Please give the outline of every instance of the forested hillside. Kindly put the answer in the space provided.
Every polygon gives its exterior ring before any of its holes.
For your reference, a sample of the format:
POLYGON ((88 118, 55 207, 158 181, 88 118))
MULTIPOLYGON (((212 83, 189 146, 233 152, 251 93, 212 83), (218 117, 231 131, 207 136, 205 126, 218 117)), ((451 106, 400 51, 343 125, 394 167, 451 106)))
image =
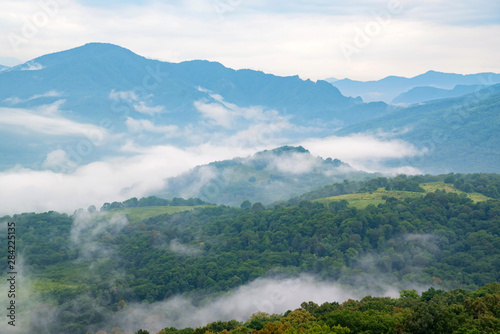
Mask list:
MULTIPOLYGON (((369 205, 364 209, 355 209, 346 200, 327 203, 301 201, 295 205, 278 205, 267 209, 260 203, 247 203, 241 208, 223 206, 200 208, 175 214, 164 214, 144 220, 130 220, 122 208, 119 213, 78 211, 73 217, 53 212, 41 214, 27 213, 3 218, 1 222, 16 221, 18 246, 31 287, 39 298, 32 299, 31 312, 45 304, 55 308, 57 320, 39 329, 39 323, 31 323, 38 333, 66 332, 83 333, 90 329, 111 329, 110 316, 135 302, 155 303, 180 294, 212 295, 225 292, 261 277, 295 277, 302 273, 312 274, 319 280, 359 287, 374 284, 374 280, 400 288, 411 286, 433 286, 444 289, 457 288, 472 289, 500 280, 500 202, 496 200, 475 202, 464 195, 439 191, 401 199, 389 196, 379 206, 369 205)), ((418 179, 401 177, 397 179, 368 181, 357 188, 367 190, 385 181, 389 189, 398 185, 419 191, 418 179)), ((471 190, 481 190, 478 179, 489 178, 494 185, 494 175, 465 176, 446 175, 446 182, 458 182, 464 186, 470 184, 471 190)), ((5 252, 0 259, 6 264, 5 252)), ((5 247, 6 240, 1 240, 1 247, 5 247)))

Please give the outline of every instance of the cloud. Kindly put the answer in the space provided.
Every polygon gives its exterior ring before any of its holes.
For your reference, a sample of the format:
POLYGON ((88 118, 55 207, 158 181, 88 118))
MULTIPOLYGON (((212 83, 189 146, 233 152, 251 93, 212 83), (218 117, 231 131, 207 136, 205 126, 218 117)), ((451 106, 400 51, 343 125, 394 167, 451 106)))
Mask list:
POLYGON ((20 70, 25 71, 35 71, 43 69, 44 67, 40 64, 33 61, 31 61, 27 63, 20 67, 20 70))
POLYGON ((148 114, 152 115, 156 113, 160 113, 165 112, 165 110, 164 106, 155 106, 151 107, 146 105, 146 102, 142 101, 141 101, 134 105, 134 110, 141 113, 148 114))
POLYGON ((159 126, 155 126, 152 121, 143 119, 137 120, 127 116, 126 124, 129 131, 134 132, 140 132, 144 131, 148 132, 165 134, 165 137, 175 137, 180 135, 180 131, 178 126, 173 125, 159 126))
POLYGON ((319 167, 321 161, 311 156, 299 153, 294 153, 289 156, 284 157, 280 158, 274 158, 271 162, 271 167, 276 169, 281 172, 285 173, 298 174, 298 175, 311 172, 315 167, 319 167))
POLYGON ((0 173, 0 184, 4 191, 0 192, 0 201, 5 204, 0 208, 0 215, 27 212, 42 212, 53 210, 70 213, 79 208, 85 208, 92 204, 101 205, 105 202, 121 201, 134 197, 146 196, 160 190, 164 185, 163 179, 177 175, 197 165, 205 164, 214 160, 231 158, 235 152, 228 149, 223 151, 194 153, 188 149, 184 150, 171 146, 164 146, 142 147, 129 143, 122 147, 122 156, 109 158, 84 165, 74 166, 61 165, 68 157, 58 150, 49 153, 45 161, 45 167, 53 170, 35 170, 21 167, 17 167, 0 173))
POLYGON ((109 95, 109 98, 114 101, 119 101, 121 100, 131 102, 138 101, 139 99, 138 95, 135 92, 131 91, 118 91, 112 90, 109 95))
MULTIPOLYGON (((324 138, 314 138, 301 141, 300 145, 309 149, 312 154, 318 155, 324 158, 336 158, 348 163, 355 168, 367 171, 380 171, 391 172, 390 169, 382 167, 381 163, 385 160, 409 157, 425 154, 412 144, 398 139, 388 139, 384 136, 378 136, 360 133, 344 137, 333 136, 324 138)), ((418 169, 403 166, 398 168, 398 170, 404 169, 411 174, 419 173, 418 169)))
POLYGON ((16 108, 0 108, 0 127, 5 131, 28 130, 40 134, 52 136, 60 136, 83 135, 87 137, 95 145, 101 145, 110 135, 106 129, 92 124, 75 122, 60 116, 53 116, 52 114, 58 113, 61 100, 51 105, 41 107, 37 109, 38 113, 26 109, 16 108))
POLYGON ((164 106, 150 106, 147 104, 152 104, 151 99, 153 96, 152 94, 142 97, 138 96, 134 91, 118 91, 112 90, 109 95, 109 98, 114 101, 125 101, 133 107, 135 111, 145 114, 153 115, 157 113, 161 113, 166 111, 164 106))
MULTIPOLYGON (((4 100, 4 102, 9 103, 12 105, 23 103, 41 98, 48 97, 58 97, 62 96, 62 93, 55 90, 52 90, 48 92, 43 94, 37 94, 30 97, 26 99, 22 99, 18 97, 11 97, 4 100)), ((60 100, 62 104, 64 100, 60 100)))
POLYGON ((189 245, 181 244, 177 239, 173 239, 170 243, 169 247, 171 251, 181 256, 185 256, 192 257, 200 255, 202 252, 202 250, 198 248, 189 245))
POLYGON ((194 102, 194 106, 198 111, 202 113, 203 117, 210 119, 214 125, 218 125, 227 128, 231 128, 234 119, 236 115, 232 111, 228 109, 224 106, 218 103, 205 103, 198 101, 194 102))
MULTIPOLYGON (((198 86, 198 90, 209 94, 214 101, 200 100, 194 103, 195 108, 206 118, 209 120, 209 124, 221 126, 227 129, 238 129, 238 131, 231 139, 232 141, 236 140, 247 139, 255 140, 257 132, 261 132, 256 137, 260 138, 263 132, 271 132, 275 134, 284 130, 295 126, 289 123, 290 117, 282 115, 277 111, 271 109, 267 110, 262 106, 241 107, 235 104, 225 101, 223 97, 198 86)), ((301 127, 296 127, 297 131, 301 127)))
MULTIPOLYGON (((129 305, 123 312, 116 315, 109 323, 118 324, 120 328, 126 328, 135 331, 142 328, 155 333, 166 327, 173 327, 180 328, 191 327, 195 328, 219 320, 225 321, 233 319, 240 321, 246 321, 254 313, 259 311, 269 313, 281 313, 298 308, 302 302, 312 301, 318 304, 326 302, 342 302, 350 298, 355 299, 360 299, 365 291, 355 291, 332 282, 318 281, 311 276, 304 275, 297 278, 285 278, 279 279, 261 278, 238 288, 221 297, 206 301, 202 305, 196 306, 192 300, 183 296, 176 296, 164 302, 154 303, 150 305, 138 304, 129 305)), ((371 293, 375 296, 379 295, 395 297, 400 296, 397 289, 387 287, 380 292, 371 293)))
POLYGON ((46 158, 42 165, 44 169, 59 171, 60 166, 67 166, 68 170, 77 167, 77 164, 69 159, 67 152, 61 149, 59 149, 48 153, 46 158))
MULTIPOLYGON (((42 144, 45 137, 82 135, 88 138, 91 144, 102 145, 102 152, 110 152, 108 156, 85 156, 86 162, 74 152, 57 146, 48 150, 45 160, 36 163, 43 169, 37 170, 18 166, 0 173, 0 183, 6 191, 0 197, 5 205, 0 213, 9 214, 30 211, 41 211, 56 210, 70 213, 77 209, 94 204, 100 206, 105 202, 122 201, 132 197, 150 196, 164 189, 166 179, 181 174, 196 166, 216 161, 249 156, 257 152, 285 145, 303 146, 315 156, 337 158, 359 169, 370 171, 418 173, 417 169, 405 166, 391 170, 384 166, 384 160, 415 156, 423 153, 410 144, 401 140, 391 139, 397 132, 372 134, 358 134, 347 137, 332 137, 297 140, 314 136, 328 127, 320 125, 314 127, 298 126, 291 123, 289 117, 258 106, 242 107, 226 102, 222 96, 210 93, 211 97, 231 115, 234 128, 214 131, 212 127, 202 123, 189 125, 182 129, 172 125, 157 125, 152 120, 128 118, 125 123, 129 132, 110 134, 107 130, 95 125, 74 122, 59 115, 62 101, 33 110, 17 108, 0 108, 0 126, 6 131, 28 130, 37 134, 42 144), (159 145, 137 143, 151 143, 150 133, 163 135, 158 139, 159 145), (183 147, 166 144, 170 139, 175 142, 181 139, 183 147), (117 147, 117 138, 127 138, 126 142, 117 147)), ((297 155, 270 162, 277 171, 299 175, 312 170, 317 164, 316 160, 297 155)), ((191 183, 192 187, 186 188, 183 196, 189 197, 214 179, 214 172, 207 166, 199 169, 199 181, 191 183)), ((132 101, 138 99, 132 91, 111 91, 110 99, 123 99, 132 101)), ((44 95, 57 95, 55 91, 44 95)))
POLYGON ((124 214, 115 214, 111 216, 100 212, 89 212, 85 210, 80 210, 75 213, 70 234, 72 244, 80 249, 80 256, 84 258, 97 258, 110 257, 113 250, 103 245, 96 240, 104 234, 111 236, 115 236, 128 224, 128 220, 124 214))

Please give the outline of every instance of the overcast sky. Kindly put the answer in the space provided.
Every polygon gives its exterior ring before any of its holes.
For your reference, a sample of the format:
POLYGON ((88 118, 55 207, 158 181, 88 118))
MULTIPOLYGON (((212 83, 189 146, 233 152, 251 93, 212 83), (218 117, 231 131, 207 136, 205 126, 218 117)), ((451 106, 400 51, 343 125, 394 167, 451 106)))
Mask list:
POLYGON ((279 75, 297 75, 315 80, 330 77, 364 80, 379 79, 388 75, 414 76, 430 70, 459 73, 500 72, 500 42, 500 2, 488 0, 463 1, 441 0, 355 0, 349 1, 327 0, 272 0, 189 0, 185 1, 115 0, 2 0, 0 6, 0 64, 13 65, 49 53, 76 47, 89 42, 107 42, 120 45, 146 57, 175 62, 194 59, 206 59, 220 62, 231 68, 249 68, 279 75))

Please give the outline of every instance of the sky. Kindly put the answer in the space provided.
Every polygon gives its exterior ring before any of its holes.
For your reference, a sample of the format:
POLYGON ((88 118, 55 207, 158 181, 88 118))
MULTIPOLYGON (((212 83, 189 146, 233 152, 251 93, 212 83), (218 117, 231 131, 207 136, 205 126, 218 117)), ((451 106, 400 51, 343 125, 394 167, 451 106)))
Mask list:
POLYGON ((500 72, 500 44, 494 38, 500 35, 500 2, 488 0, 467 1, 437 0, 356 0, 352 1, 324 0, 272 1, 252 0, 207 0, 167 1, 133 0, 122 1, 72 0, 2 0, 0 15, 0 64, 10 66, 50 53, 72 48, 91 42, 106 42, 120 45, 149 58, 175 62, 196 59, 218 61, 233 69, 248 68, 278 75, 299 75, 302 79, 347 78, 359 80, 377 80, 388 75, 413 76, 432 70, 459 73, 500 72))

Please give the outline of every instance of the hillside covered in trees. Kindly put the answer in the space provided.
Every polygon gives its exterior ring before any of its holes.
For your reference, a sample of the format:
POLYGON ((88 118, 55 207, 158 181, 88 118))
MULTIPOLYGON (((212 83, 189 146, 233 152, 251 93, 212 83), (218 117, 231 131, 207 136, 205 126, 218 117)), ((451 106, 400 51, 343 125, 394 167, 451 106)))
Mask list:
MULTIPOLYGON (((26 317, 33 320, 27 329, 41 333, 83 333, 116 327, 111 319, 134 303, 153 304, 180 295, 194 296, 199 301, 214 295, 221 295, 261 277, 294 277, 306 273, 321 281, 356 287, 374 285, 374 279, 402 290, 412 286, 473 290, 490 283, 500 281, 500 201, 495 199, 474 201, 464 193, 451 193, 440 190, 422 193, 419 177, 400 177, 395 179, 379 179, 356 184, 355 191, 371 191, 385 184, 388 194, 383 203, 357 209, 344 200, 326 202, 296 200, 269 208, 257 203, 238 208, 224 206, 192 207, 188 211, 158 215, 145 219, 131 219, 126 210, 135 210, 134 201, 103 212, 78 211, 73 216, 51 212, 41 214, 27 213, 2 218, 1 222, 16 221, 17 244, 26 274, 24 279, 33 290, 26 317), (53 321, 42 325, 36 321, 42 309, 52 310, 53 321), (399 187, 419 196, 400 198, 390 196, 390 191, 399 187)), ((495 196, 499 178, 492 175, 449 175, 440 177, 448 184, 455 184, 495 196)), ((374 303, 380 306, 381 317, 395 316, 399 321, 408 315, 399 302, 380 299, 374 303)), ((363 302, 327 310, 348 314, 349 307, 364 306, 363 302)), ((449 309, 458 316, 471 308, 464 304, 464 309, 449 309)), ((345 323, 325 322, 319 325, 350 327, 345 323)), ((318 319, 320 314, 308 311, 312 317, 318 319)), ((3 252, 0 261, 8 262, 3 252)), ((0 246, 6 248, 5 238, 0 246)), ((435 314, 436 309, 425 311, 435 314)), ((324 187, 334 189, 339 186, 324 187)))

